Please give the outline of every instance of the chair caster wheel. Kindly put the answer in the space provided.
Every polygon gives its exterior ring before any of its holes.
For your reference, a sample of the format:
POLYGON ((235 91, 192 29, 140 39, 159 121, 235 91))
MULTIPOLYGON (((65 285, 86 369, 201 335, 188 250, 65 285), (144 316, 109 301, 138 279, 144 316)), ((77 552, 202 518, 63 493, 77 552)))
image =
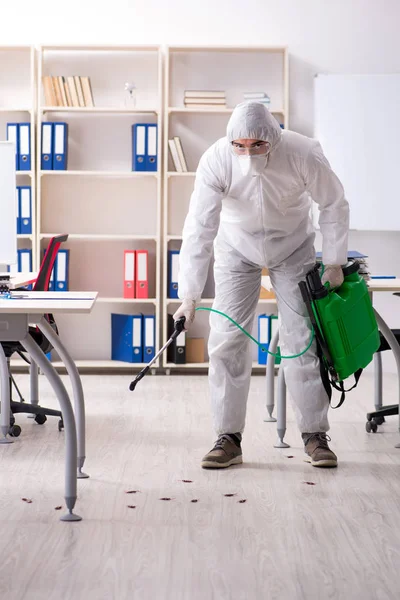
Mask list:
POLYGON ((367 432, 370 433, 376 433, 378 429, 378 427, 377 423, 373 420, 369 421, 368 421, 365 426, 367 432))
POLYGON ((21 432, 22 431, 20 426, 13 424, 9 429, 8 433, 10 436, 11 437, 15 437, 15 438, 20 436, 21 432))
POLYGON ((64 428, 64 424, 62 419, 61 418, 58 422, 58 429, 60 433, 64 428))
POLYGON ((47 421, 47 415, 37 414, 34 419, 37 424, 42 425, 47 421))
POLYGON ((378 425, 380 425, 384 423, 385 422, 385 418, 382 416, 377 416, 375 417, 374 418, 374 422, 378 425))

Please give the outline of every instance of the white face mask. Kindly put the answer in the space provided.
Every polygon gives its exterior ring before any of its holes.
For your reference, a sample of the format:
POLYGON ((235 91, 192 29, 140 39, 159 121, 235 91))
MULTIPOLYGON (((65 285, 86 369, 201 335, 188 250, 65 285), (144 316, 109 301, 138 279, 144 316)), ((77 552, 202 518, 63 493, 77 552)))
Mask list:
POLYGON ((252 156, 238 156, 239 164, 242 175, 244 176, 248 175, 253 176, 259 175, 263 171, 267 164, 268 155, 254 155, 252 156))

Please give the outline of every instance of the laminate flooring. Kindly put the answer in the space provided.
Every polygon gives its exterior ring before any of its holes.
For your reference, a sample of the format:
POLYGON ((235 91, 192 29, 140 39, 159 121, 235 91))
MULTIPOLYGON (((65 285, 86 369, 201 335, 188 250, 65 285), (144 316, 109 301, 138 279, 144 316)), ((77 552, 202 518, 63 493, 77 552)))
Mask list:
MULTIPOLYGON (((390 417, 375 435, 365 433, 365 412, 373 408, 373 379, 367 372, 339 410, 330 412, 332 445, 341 461, 337 470, 316 469, 304 462, 301 440, 290 408, 288 412, 287 450, 275 450, 276 425, 264 422, 265 378, 256 375, 252 380, 243 445, 244 464, 224 471, 201 470, 198 463, 214 442, 206 376, 147 376, 132 394, 128 389, 130 376, 82 376, 87 406, 87 456, 85 468, 92 478, 78 481, 79 497, 75 511, 83 517, 82 523, 60 523, 56 507, 64 504, 64 434, 57 431, 57 419, 50 419, 41 427, 23 415, 16 415, 23 432, 13 445, 0 446, 0 600, 305 600, 335 599, 356 600, 390 600, 400 598, 400 450, 393 447, 399 440, 397 417, 390 417)), ((397 401, 396 376, 385 376, 385 404, 397 401)), ((52 390, 44 377, 40 377, 41 404, 56 407, 52 390)), ((17 381, 28 397, 29 376, 17 375, 17 381)))

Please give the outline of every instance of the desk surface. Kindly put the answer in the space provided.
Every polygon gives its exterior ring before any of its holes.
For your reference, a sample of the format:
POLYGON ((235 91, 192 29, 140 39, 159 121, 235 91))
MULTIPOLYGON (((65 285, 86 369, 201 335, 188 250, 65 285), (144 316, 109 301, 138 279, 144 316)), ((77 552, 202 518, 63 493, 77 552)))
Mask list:
POLYGON ((400 292, 400 278, 394 279, 373 279, 368 282, 368 287, 371 292, 377 292, 381 291, 390 292, 400 292))
POLYGON ((26 292, 22 291, 20 292, 13 292, 12 298, 0 298, 0 313, 17 313, 32 314, 55 313, 90 313, 97 298, 98 292, 26 292))

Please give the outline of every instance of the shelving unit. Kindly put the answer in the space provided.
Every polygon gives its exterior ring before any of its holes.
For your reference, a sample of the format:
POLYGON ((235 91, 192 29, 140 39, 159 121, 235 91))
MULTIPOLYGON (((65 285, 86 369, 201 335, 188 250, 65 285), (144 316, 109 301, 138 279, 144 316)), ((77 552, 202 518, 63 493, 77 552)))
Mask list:
MULTIPOLYGON (((288 127, 289 74, 288 61, 288 51, 286 47, 190 47, 180 46, 166 48, 165 81, 163 204, 163 341, 167 341, 167 314, 175 311, 180 301, 168 298, 168 250, 179 249, 182 241, 181 234, 194 184, 195 172, 201 155, 214 142, 225 135, 227 123, 235 105, 244 101, 243 92, 264 91, 271 97, 271 112, 284 128, 288 127), (227 107, 185 108, 184 103, 184 90, 222 90, 226 92, 227 107), (189 172, 183 173, 175 172, 172 159, 169 154, 168 140, 175 136, 180 136, 189 172)), ((207 340, 209 331, 208 314, 199 312, 190 332, 190 337, 201 337, 207 340)), ((208 368, 208 363, 188 363, 183 366, 168 362, 164 353, 163 365, 167 370, 183 368, 197 370, 208 368)), ((210 271, 201 304, 211 304, 214 293, 213 277, 210 271)), ((258 314, 276 314, 276 304, 274 300, 260 300, 258 314)), ((265 367, 256 362, 257 348, 253 347, 253 369, 265 371, 265 367)), ((257 321, 252 335, 256 335, 257 321)))
POLYGON ((35 193, 36 187, 35 142, 36 85, 36 54, 34 46, 0 46, 0 139, 4 142, 7 138, 7 130, 6 126, 8 122, 29 122, 31 126, 31 171, 17 171, 17 186, 24 185, 31 185, 32 211, 32 235, 18 235, 18 248, 32 248, 32 263, 36 265, 36 246, 34 242, 36 238, 36 214, 35 210, 36 204, 35 193))
MULTIPOLYGON (((37 190, 37 229, 38 249, 41 255, 53 232, 69 234, 68 243, 63 246, 70 249, 69 281, 71 290, 98 290, 99 298, 91 315, 82 319, 79 315, 62 315, 56 319, 62 335, 78 367, 83 370, 135 370, 142 365, 111 361, 111 313, 136 314, 156 314, 156 346, 159 346, 161 259, 161 203, 162 181, 161 177, 162 117, 162 56, 159 46, 43 46, 38 50, 38 116, 37 157, 41 157, 41 127, 43 121, 67 122, 69 127, 68 169, 64 171, 39 171, 37 190), (44 75, 61 76, 81 75, 90 77, 95 107, 45 107, 42 80, 44 75), (125 249, 144 249, 149 251, 149 299, 123 299, 123 262, 125 249), (136 123, 158 123, 158 172, 133 172, 131 126, 136 123), (137 90, 137 106, 125 105, 125 82, 134 82, 137 90)), ((59 366, 55 356, 54 365, 59 366)))

